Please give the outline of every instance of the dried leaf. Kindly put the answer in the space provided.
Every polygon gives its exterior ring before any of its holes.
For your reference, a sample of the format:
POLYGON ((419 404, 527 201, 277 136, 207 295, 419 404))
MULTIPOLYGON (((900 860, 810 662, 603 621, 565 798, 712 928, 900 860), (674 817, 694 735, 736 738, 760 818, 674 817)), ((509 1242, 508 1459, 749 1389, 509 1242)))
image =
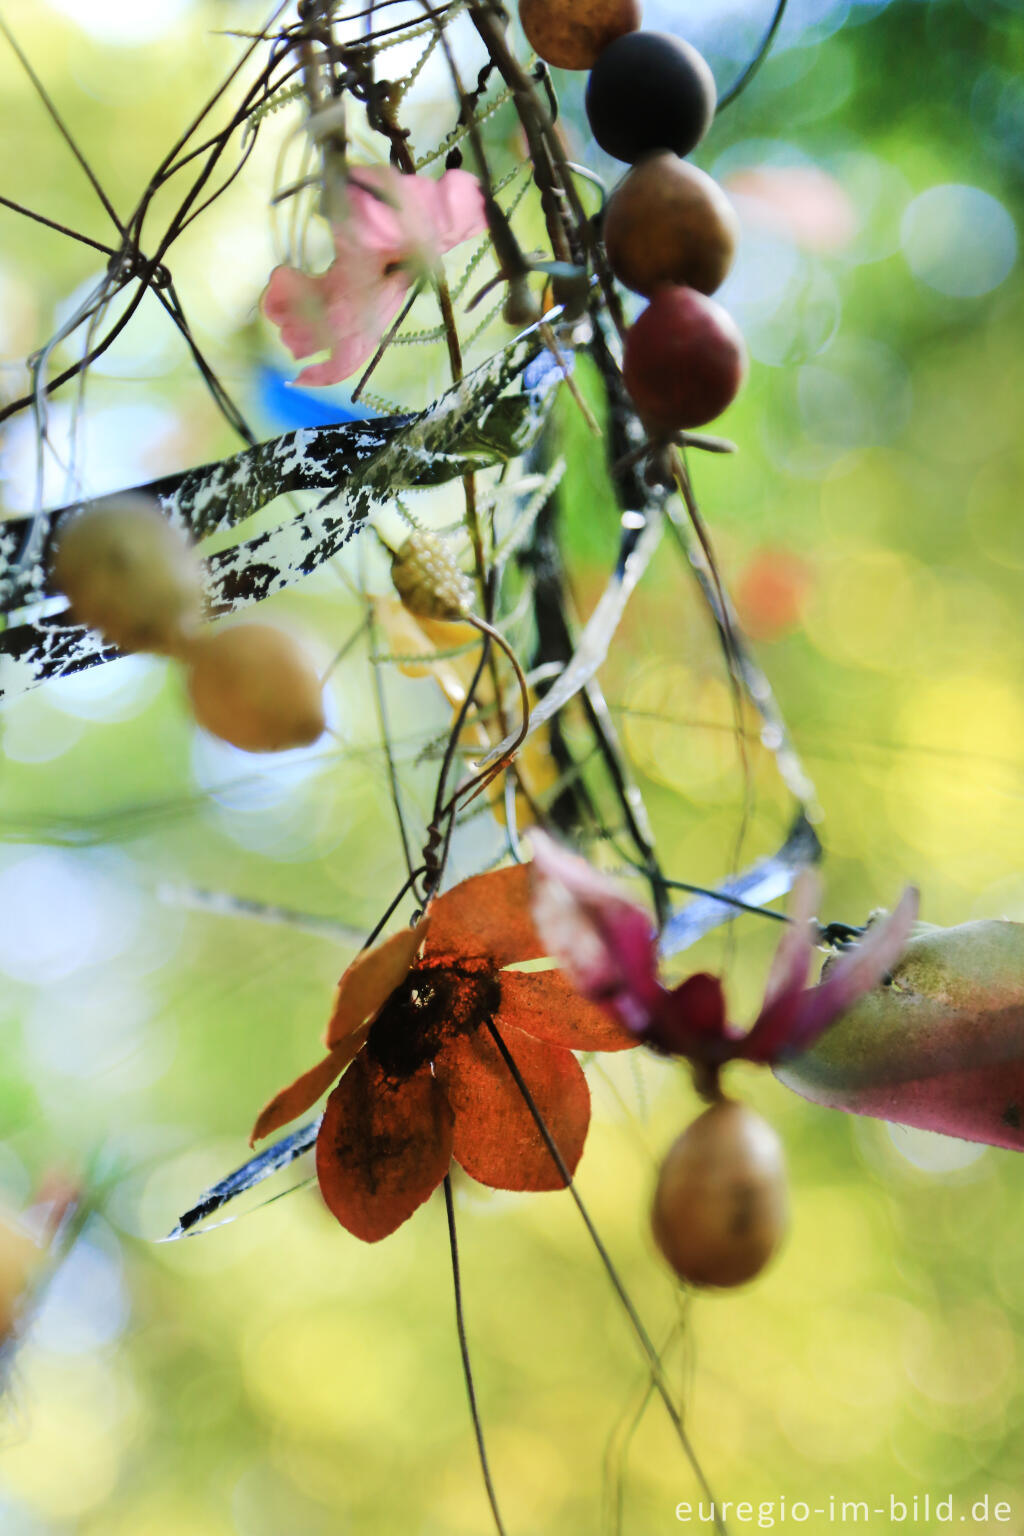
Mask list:
POLYGON ((582 996, 560 970, 541 972, 504 971, 501 975, 501 1005, 499 1023, 513 1026, 536 1039, 570 1050, 612 1052, 635 1047, 637 1040, 604 1010, 582 996))
POLYGON ((321 1193, 329 1209, 343 1227, 365 1242, 379 1241, 395 1230, 426 1200, 448 1172, 452 1151, 452 1111, 443 1090, 426 1065, 407 1079, 388 1078, 370 1054, 364 1052, 329 1098, 317 1144, 316 1163, 321 1193))
POLYGON ((431 917, 428 913, 417 923, 358 955, 344 972, 336 988, 332 1012, 326 1029, 325 1044, 332 1050, 374 1016, 406 975, 431 926, 431 917))
POLYGON ((290 1164, 310 1149, 315 1141, 320 1121, 316 1119, 276 1142, 249 1160, 210 1188, 181 1216, 177 1225, 164 1241, 174 1241, 189 1235, 208 1217, 258 1184, 290 1164))
POLYGON ((487 957, 499 968, 509 963, 544 957, 545 951, 534 927, 528 906, 529 866, 513 865, 462 881, 434 901, 431 907, 432 927, 425 946, 425 955, 435 960, 443 958, 458 960, 469 957, 487 957))
MULTIPOLYGON (((405 487, 438 485, 518 456, 543 425, 552 378, 536 371, 525 377, 542 344, 536 329, 522 335, 419 414, 294 431, 226 459, 134 488, 154 499, 168 517, 200 538, 238 524, 279 496, 296 491, 319 491, 321 502, 260 535, 213 554, 207 563, 206 599, 211 615, 222 615, 254 604, 308 575, 337 554, 376 509, 405 487), (524 376, 519 392, 501 398, 503 391, 520 375, 524 376)), ((119 655, 95 633, 69 622, 67 610, 54 614, 39 613, 0 632, 0 697, 11 697, 46 680, 114 659, 119 655)), ((86 502, 44 513, 38 552, 22 566, 17 558, 34 520, 29 516, 0 521, 0 613, 39 604, 46 596, 53 543, 61 523, 86 502)))
MULTIPOLYGON (((453 1155, 468 1174, 489 1187, 512 1190, 535 1191, 562 1189, 565 1182, 509 1069, 488 1030, 482 1029, 447 1046, 437 1058, 436 1070, 455 1115, 453 1155)), ((572 1052, 537 1040, 507 1025, 500 1032, 567 1167, 574 1172, 582 1153, 590 1117, 589 1090, 582 1070, 572 1052)))
MULTIPOLYGON (((659 544, 662 531, 661 519, 653 516, 640 531, 631 527, 624 532, 622 550, 616 570, 581 633, 573 657, 531 714, 529 733, 533 732, 565 706, 594 676, 604 661, 629 599, 659 544)), ((518 731, 510 734, 491 751, 484 763, 495 762, 515 745, 518 731)))

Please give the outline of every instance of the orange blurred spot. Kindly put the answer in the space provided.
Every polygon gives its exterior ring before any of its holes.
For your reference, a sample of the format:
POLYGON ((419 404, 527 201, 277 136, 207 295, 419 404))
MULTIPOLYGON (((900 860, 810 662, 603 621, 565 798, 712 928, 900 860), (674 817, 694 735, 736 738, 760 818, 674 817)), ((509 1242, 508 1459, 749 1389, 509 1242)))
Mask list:
POLYGON ((800 620, 803 599, 811 583, 811 570, 806 561, 788 551, 764 549, 754 555, 743 571, 735 589, 735 600, 742 627, 750 638, 756 640, 776 640, 796 627, 800 620))
POLYGON ((725 188, 733 197, 742 200, 740 211, 745 222, 785 236, 801 248, 821 254, 837 252, 849 244, 857 232, 858 216, 849 195, 837 180, 819 167, 805 166, 763 166, 737 172, 725 179, 725 188))

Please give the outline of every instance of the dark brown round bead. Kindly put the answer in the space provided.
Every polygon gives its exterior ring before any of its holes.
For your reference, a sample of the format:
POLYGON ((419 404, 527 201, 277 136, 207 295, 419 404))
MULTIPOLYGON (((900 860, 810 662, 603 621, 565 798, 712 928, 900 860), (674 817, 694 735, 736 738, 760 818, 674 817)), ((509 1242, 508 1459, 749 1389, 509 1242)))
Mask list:
POLYGON ((602 52, 591 73, 586 95, 586 108, 592 131, 599 145, 614 157, 632 163, 653 150, 666 149, 686 156, 703 138, 713 118, 717 97, 712 72, 701 54, 689 44, 673 35, 639 30, 619 38, 602 52))

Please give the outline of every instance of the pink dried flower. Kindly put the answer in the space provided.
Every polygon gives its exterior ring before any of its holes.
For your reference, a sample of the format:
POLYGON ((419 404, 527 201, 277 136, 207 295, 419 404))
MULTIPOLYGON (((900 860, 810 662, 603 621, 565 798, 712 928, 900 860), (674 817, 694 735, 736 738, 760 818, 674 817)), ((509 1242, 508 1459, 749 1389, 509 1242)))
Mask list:
POLYGON ((436 267, 443 253, 487 228, 483 193, 477 178, 463 170, 449 170, 438 180, 379 166, 354 169, 347 184, 347 217, 331 227, 336 258, 324 273, 314 276, 284 265, 273 270, 261 304, 266 317, 280 328, 282 341, 297 359, 327 350, 328 360, 305 367, 295 381, 304 386, 327 386, 349 377, 371 357, 414 281, 436 267))
POLYGON ((533 832, 533 916, 542 941, 583 995, 607 1008, 638 1039, 664 1053, 684 1056, 700 1066, 714 1069, 733 1057, 771 1064, 806 1051, 825 1030, 885 976, 902 951, 917 914, 917 892, 909 887, 892 913, 872 927, 863 941, 838 959, 818 986, 807 986, 816 933, 811 922, 819 894, 818 880, 811 870, 803 871, 795 886, 793 921, 785 930, 772 965, 761 1010, 750 1031, 738 1030, 728 1022, 722 983, 713 975, 698 972, 671 990, 658 980, 656 938, 648 915, 621 895, 613 883, 582 859, 565 851, 542 833, 533 832))

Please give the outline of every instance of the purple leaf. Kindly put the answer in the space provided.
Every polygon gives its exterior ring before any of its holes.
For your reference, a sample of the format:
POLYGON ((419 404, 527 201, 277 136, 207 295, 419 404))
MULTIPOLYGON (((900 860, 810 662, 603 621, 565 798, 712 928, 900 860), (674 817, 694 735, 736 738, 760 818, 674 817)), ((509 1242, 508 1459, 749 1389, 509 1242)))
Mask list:
POLYGON ((582 995, 610 1009, 631 1031, 642 1033, 665 993, 657 978, 657 955, 653 927, 649 914, 622 896, 614 883, 580 857, 569 853, 540 831, 530 832, 534 856, 532 906, 534 922, 546 951, 557 959, 582 995))

